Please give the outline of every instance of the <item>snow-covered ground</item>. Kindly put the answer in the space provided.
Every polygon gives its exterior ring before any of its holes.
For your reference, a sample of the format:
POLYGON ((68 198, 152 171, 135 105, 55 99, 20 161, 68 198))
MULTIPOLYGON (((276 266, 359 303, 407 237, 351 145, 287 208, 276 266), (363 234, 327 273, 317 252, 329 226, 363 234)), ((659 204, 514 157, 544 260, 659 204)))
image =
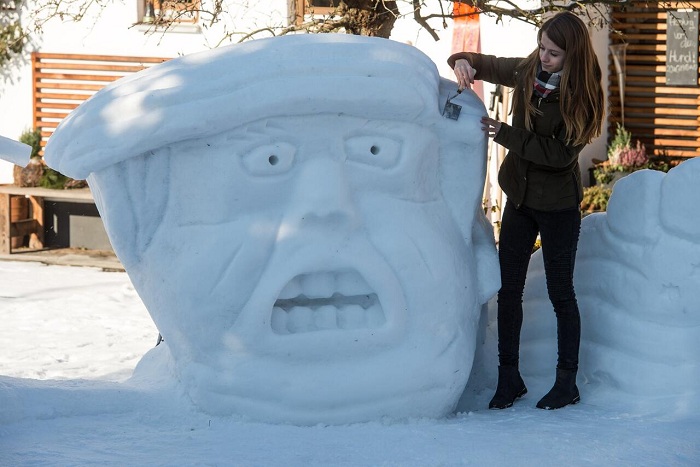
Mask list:
MULTIPOLYGON (((0 261, 0 428, 0 465, 157 465, 332 466, 567 465, 663 466, 700 464, 700 416, 695 413, 652 416, 593 406, 587 399, 587 385, 581 385, 582 403, 556 411, 539 411, 534 406, 540 394, 548 390, 551 380, 528 381, 530 393, 510 409, 499 411, 480 409, 439 420, 419 419, 334 426, 301 427, 255 423, 236 417, 214 417, 194 411, 176 390, 151 381, 152 391, 134 391, 140 383, 128 380, 140 357, 154 346, 158 332, 125 273, 103 272, 97 269, 0 261)), ((478 396, 484 408, 490 393, 478 396)))

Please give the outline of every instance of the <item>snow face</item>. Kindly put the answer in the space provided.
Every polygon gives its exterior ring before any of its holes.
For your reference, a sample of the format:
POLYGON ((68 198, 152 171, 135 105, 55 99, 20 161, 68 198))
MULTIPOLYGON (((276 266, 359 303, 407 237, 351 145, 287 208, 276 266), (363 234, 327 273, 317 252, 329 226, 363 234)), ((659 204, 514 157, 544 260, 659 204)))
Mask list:
POLYGON ((46 161, 68 175, 88 178, 112 244, 164 339, 167 365, 197 407, 215 415, 237 414, 259 420, 297 424, 346 423, 389 417, 443 416, 453 411, 470 374, 481 308, 500 286, 493 235, 480 207, 485 174, 486 139, 479 127, 484 105, 469 91, 453 100, 462 107, 458 120, 441 116, 446 99, 456 94, 456 84, 441 80, 433 63, 415 48, 391 41, 344 35, 305 35, 257 41, 173 60, 115 83, 94 96, 65 120, 50 140, 46 161))

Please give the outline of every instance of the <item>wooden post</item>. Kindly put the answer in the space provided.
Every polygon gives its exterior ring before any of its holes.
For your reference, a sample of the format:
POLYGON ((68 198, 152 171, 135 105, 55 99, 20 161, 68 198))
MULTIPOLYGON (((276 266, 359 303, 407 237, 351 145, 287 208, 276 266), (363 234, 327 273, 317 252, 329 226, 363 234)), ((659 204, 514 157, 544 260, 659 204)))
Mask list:
POLYGON ((0 254, 10 254, 11 250, 10 223, 10 202, 11 194, 0 193, 0 254))
POLYGON ((29 196, 31 216, 34 221, 34 227, 30 235, 29 246, 32 249, 44 249, 44 200, 42 197, 34 196, 29 196))

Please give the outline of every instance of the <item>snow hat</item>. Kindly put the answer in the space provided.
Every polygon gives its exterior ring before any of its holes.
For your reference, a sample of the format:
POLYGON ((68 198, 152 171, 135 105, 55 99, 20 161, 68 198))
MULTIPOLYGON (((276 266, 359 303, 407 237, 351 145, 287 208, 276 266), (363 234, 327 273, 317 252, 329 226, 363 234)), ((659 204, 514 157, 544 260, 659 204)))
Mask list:
POLYGON ((45 158, 50 166, 71 177, 81 179, 106 167, 176 142, 213 135, 265 117, 291 115, 311 115, 329 113, 379 119, 396 119, 397 115, 409 122, 429 118, 440 118, 439 89, 441 81, 434 63, 417 48, 391 40, 340 34, 305 34, 262 39, 177 58, 114 82, 97 93, 71 113, 60 125, 48 141, 45 158))

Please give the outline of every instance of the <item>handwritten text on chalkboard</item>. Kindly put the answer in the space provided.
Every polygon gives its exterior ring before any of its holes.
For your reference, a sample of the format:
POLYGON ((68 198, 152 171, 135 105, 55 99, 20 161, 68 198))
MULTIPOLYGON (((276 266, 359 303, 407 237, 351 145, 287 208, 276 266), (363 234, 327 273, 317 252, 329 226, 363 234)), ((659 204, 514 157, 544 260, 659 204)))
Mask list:
POLYGON ((698 11, 668 11, 667 22, 666 65, 666 84, 680 86, 689 85, 698 86, 698 11))

